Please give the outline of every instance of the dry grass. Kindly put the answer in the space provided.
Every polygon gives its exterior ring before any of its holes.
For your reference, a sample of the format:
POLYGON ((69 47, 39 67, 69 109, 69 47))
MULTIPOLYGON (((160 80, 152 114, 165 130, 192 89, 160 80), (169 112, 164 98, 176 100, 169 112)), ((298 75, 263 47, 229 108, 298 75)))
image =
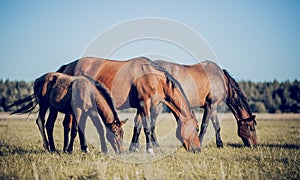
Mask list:
MULTIPOLYGON (((109 155, 102 154, 97 146, 90 140, 95 147, 91 147, 91 153, 85 154, 79 151, 78 141, 75 145, 75 152, 70 155, 62 153, 50 154, 44 151, 41 144, 41 138, 32 115, 29 120, 19 119, 15 117, 8 118, 3 115, 0 121, 0 179, 119 179, 239 179, 243 178, 252 179, 300 179, 300 158, 299 154, 300 146, 300 117, 293 114, 293 118, 284 119, 285 117, 268 119, 266 116, 258 115, 258 120, 257 133, 260 143, 260 147, 253 149, 245 148, 236 133, 237 127, 233 119, 228 115, 229 120, 225 119, 222 123, 222 135, 225 146, 223 149, 218 149, 213 139, 209 144, 209 137, 206 140, 208 144, 203 148, 201 153, 195 154, 187 152, 180 146, 175 137, 174 128, 175 122, 171 116, 167 115, 161 115, 158 124, 157 131, 162 147, 156 150, 156 155, 152 157, 146 153, 143 145, 140 151, 132 154, 128 153, 121 155, 115 155, 110 148, 109 155)), ((121 114, 122 117, 130 117, 130 120, 125 128, 125 137, 126 149, 128 147, 132 133, 132 114, 121 114)), ((58 149, 62 149, 62 128, 61 119, 56 123, 55 134, 55 141, 58 149)), ((141 143, 144 143, 144 136, 141 136, 141 143)))

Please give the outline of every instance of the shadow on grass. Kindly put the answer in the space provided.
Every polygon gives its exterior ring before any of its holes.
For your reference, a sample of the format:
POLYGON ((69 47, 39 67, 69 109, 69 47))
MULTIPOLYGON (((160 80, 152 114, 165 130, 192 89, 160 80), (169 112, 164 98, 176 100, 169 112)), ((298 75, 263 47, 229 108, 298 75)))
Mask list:
POLYGON ((9 144, 2 142, 0 142, 0 157, 3 156, 5 156, 15 154, 23 155, 26 154, 43 154, 46 152, 43 150, 30 150, 24 149, 24 148, 9 144))
POLYGON ((238 143, 228 143, 227 145, 233 148, 245 148, 244 144, 238 143))
MULTIPOLYGON (((299 145, 291 144, 267 144, 263 143, 265 144, 259 144, 258 147, 262 147, 277 148, 292 149, 299 150, 300 148, 300 146, 299 145)), ((228 143, 228 146, 235 148, 245 148, 247 147, 243 145, 245 144, 239 143, 228 143)))

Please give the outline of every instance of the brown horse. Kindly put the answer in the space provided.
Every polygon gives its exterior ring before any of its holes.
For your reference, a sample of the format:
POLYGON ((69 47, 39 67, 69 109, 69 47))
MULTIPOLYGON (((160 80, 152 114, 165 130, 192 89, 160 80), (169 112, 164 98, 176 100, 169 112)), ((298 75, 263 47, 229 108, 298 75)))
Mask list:
MULTIPOLYGON (((94 78, 99 82, 104 84, 111 92, 115 100, 117 109, 136 108, 137 110, 137 114, 135 118, 135 124, 131 144, 129 149, 132 151, 136 149, 137 142, 142 126, 144 127, 144 131, 146 136, 147 150, 149 153, 153 154, 152 142, 150 142, 152 129, 154 126, 150 118, 150 114, 151 108, 158 106, 160 103, 164 103, 172 112, 178 121, 177 136, 177 137, 187 150, 198 151, 200 150, 200 144, 198 136, 198 123, 190 108, 189 103, 181 86, 170 74, 158 66, 153 64, 148 58, 136 58, 125 61, 119 61, 96 58, 82 58, 61 67, 58 71, 75 76, 80 75, 84 73, 94 78)), ((67 115, 65 119, 69 119, 67 115)))
MULTIPOLYGON (((192 108, 197 108, 199 107, 204 108, 204 112, 202 120, 201 129, 199 136, 201 144, 210 119, 212 121, 216 136, 216 143, 218 147, 223 147, 223 143, 220 134, 220 126, 217 114, 217 106, 223 101, 225 101, 235 117, 238 125, 238 134, 246 146, 256 146, 258 143, 256 137, 256 132, 255 127, 256 123, 255 118, 248 104, 247 99, 234 79, 229 74, 226 70, 222 70, 217 64, 207 61, 193 65, 182 65, 164 61, 155 61, 155 63, 163 68, 171 74, 175 78, 178 80, 185 92, 192 108)), ((157 109, 153 110, 152 117, 154 124, 160 110, 158 106, 157 109)), ((154 131, 152 132, 153 136, 151 137, 153 142, 157 142, 154 131)))
MULTIPOLYGON (((39 115, 37 121, 36 121, 43 139, 43 147, 52 152, 56 151, 53 139, 53 128, 58 112, 61 112, 65 114, 72 114, 78 121, 73 123, 75 128, 77 123, 80 125, 79 135, 81 135, 81 146, 82 150, 87 151, 87 146, 83 138, 87 116, 90 116, 97 129, 100 139, 102 151, 106 153, 107 149, 104 137, 104 133, 102 125, 98 118, 98 114, 92 113, 97 110, 107 128, 107 138, 116 152, 119 153, 124 151, 122 140, 123 140, 123 131, 122 126, 125 121, 120 121, 115 108, 113 100, 106 87, 94 81, 90 78, 79 76, 75 77, 55 72, 57 73, 47 73, 36 79, 34 83, 34 94, 25 98, 15 101, 9 108, 19 104, 29 103, 21 109, 15 110, 12 114, 31 112, 38 103, 39 105, 39 115), (48 109, 50 109, 49 117, 48 117, 46 125, 47 133, 49 140, 49 144, 46 136, 44 124, 45 122, 45 116, 48 109)), ((72 139, 75 139, 76 133, 72 133, 72 139)), ((69 147, 68 151, 72 151, 72 147, 69 147)), ((64 146, 64 150, 68 149, 64 146)))

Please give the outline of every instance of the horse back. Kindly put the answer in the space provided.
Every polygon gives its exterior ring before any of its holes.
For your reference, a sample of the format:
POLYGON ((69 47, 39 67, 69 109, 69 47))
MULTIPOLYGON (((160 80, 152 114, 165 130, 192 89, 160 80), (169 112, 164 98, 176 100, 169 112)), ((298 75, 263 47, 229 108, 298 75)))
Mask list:
POLYGON ((218 65, 210 61, 206 61, 192 65, 184 65, 163 61, 154 61, 159 65, 163 67, 180 82, 185 92, 192 107, 201 107, 205 105, 209 101, 216 101, 226 95, 226 90, 227 86, 225 86, 225 82, 222 70, 218 65))
POLYGON ((40 106, 46 106, 50 105, 51 106, 57 110, 64 113, 70 113, 71 111, 70 103, 71 99, 70 85, 72 81, 72 77, 64 74, 55 72, 54 73, 50 72, 52 73, 47 73, 36 79, 34 83, 34 92, 37 98, 38 102, 40 106))
POLYGON ((71 63, 66 66, 63 72, 69 74, 76 76, 82 75, 84 74, 90 76, 99 82, 104 84, 111 92, 115 100, 116 107, 128 108, 131 102, 135 101, 137 99, 129 99, 135 97, 130 95, 132 88, 137 79, 143 78, 144 75, 154 73, 159 74, 163 76, 163 73, 157 70, 153 69, 150 61, 145 58, 134 58, 129 60, 123 61, 111 60, 99 58, 85 57, 71 63))
POLYGON ((191 67, 193 74, 194 79, 197 79, 198 83, 197 84, 199 91, 204 90, 208 91, 207 92, 206 102, 213 103, 219 102, 225 98, 227 96, 228 88, 224 75, 223 71, 216 63, 209 61, 206 61, 199 63, 191 66, 191 67), (205 82, 207 83, 202 83, 205 82))

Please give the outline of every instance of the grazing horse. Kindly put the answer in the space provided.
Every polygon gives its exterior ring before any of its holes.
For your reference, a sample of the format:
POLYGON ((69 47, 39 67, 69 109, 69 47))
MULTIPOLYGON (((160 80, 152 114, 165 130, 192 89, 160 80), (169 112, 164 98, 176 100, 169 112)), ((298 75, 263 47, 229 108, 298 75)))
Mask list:
MULTIPOLYGON (((123 140, 123 133, 122 125, 126 122, 120 121, 115 108, 113 100, 105 86, 97 82, 93 82, 91 78, 82 76, 77 76, 75 77, 55 72, 57 73, 47 73, 36 79, 34 83, 34 94, 14 102, 9 108, 14 107, 12 106, 28 103, 22 108, 15 111, 11 114, 31 112, 38 103, 39 105, 39 115, 36 122, 39 128, 43 141, 43 147, 52 152, 56 151, 53 139, 53 127, 59 111, 65 114, 71 114, 76 117, 77 121, 73 123, 75 129, 78 122, 80 129, 79 134, 81 137, 81 146, 82 150, 87 151, 87 146, 84 137, 84 133, 87 116, 90 116, 99 134, 102 152, 106 153, 107 149, 104 137, 104 133, 102 125, 98 117, 100 116, 93 112, 97 110, 107 128, 107 132, 106 135, 108 140, 111 144, 116 153, 120 153, 124 151, 122 140, 123 140), (46 125, 47 133, 49 140, 49 144, 46 136, 44 124, 45 122, 45 116, 48 109, 50 110, 46 125)), ((76 135, 76 130, 72 135, 72 142, 76 135)), ((72 151, 72 147, 69 147, 68 151, 72 151)), ((65 145, 64 150, 68 149, 65 145)))
MULTIPOLYGON (((201 129, 199 136, 201 144, 210 119, 212 121, 215 131, 217 147, 223 147, 223 143, 220 134, 220 124, 217 115, 217 106, 223 101, 225 101, 235 117, 238 125, 238 134, 246 146, 256 146, 258 143, 256 137, 256 132, 255 127, 256 123, 255 118, 248 104, 247 99, 239 87, 237 83, 229 74, 226 70, 222 70, 218 65, 212 62, 208 61, 203 62, 192 65, 182 65, 159 60, 154 62, 163 68, 179 81, 186 94, 192 108, 197 108, 199 107, 204 108, 204 112, 202 120, 201 129)), ((155 124, 156 119, 160 111, 160 107, 156 107, 158 108, 152 111, 152 118, 155 124)), ((152 132, 152 141, 158 144, 155 136, 155 132, 152 132)))
MULTIPOLYGON (((64 73, 75 76, 83 74, 86 74, 92 77, 100 83, 103 83, 111 92, 115 100, 117 109, 137 108, 137 113, 135 119, 135 124, 131 144, 129 150, 134 151, 137 147, 137 142, 142 126, 144 127, 144 131, 146 138, 146 147, 148 152, 153 155, 154 154, 152 142, 150 142, 152 129, 155 126, 150 118, 151 109, 163 103, 170 109, 177 120, 178 128, 177 126, 176 136, 188 151, 200 151, 200 144, 198 136, 198 123, 195 116, 191 111, 189 103, 181 86, 169 73, 153 63, 148 58, 136 58, 125 61, 120 61, 97 58, 85 57, 62 66, 58 71, 64 73)), ((65 120, 68 120, 69 116, 65 116, 65 120)))

